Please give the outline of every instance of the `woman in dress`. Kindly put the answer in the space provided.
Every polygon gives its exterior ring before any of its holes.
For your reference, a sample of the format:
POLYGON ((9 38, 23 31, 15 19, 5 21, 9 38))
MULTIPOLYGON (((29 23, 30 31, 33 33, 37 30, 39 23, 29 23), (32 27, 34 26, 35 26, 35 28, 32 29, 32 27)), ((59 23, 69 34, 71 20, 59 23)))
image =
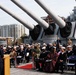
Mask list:
POLYGON ((58 55, 56 51, 56 47, 52 47, 51 52, 47 55, 45 63, 44 70, 46 72, 54 72, 55 71, 55 67, 58 57, 58 55), (47 60, 48 60, 48 61, 47 62, 47 60))

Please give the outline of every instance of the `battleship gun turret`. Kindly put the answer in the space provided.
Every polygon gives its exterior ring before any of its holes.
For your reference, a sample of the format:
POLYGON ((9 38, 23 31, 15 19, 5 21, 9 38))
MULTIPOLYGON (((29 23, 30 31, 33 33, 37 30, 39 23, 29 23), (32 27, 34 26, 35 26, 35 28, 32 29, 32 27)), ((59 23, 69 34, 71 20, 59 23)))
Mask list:
POLYGON ((71 30, 72 26, 71 22, 66 22, 63 20, 52 11, 50 9, 47 5, 42 2, 42 0, 35 0, 46 12, 50 15, 57 24, 59 27, 61 37, 66 38, 71 34, 71 30))
POLYGON ((1 9, 7 13, 15 19, 21 23, 27 28, 29 29, 31 36, 32 40, 35 40, 40 39, 43 31, 43 28, 41 26, 37 25, 35 26, 25 20, 24 20, 18 15, 14 13, 12 13, 14 12, 10 10, 3 5, 0 5, 0 9, 1 9))
MULTIPOLYGON (((45 34, 48 35, 54 34, 55 30, 56 27, 54 23, 51 23, 50 25, 45 21, 39 17, 34 13, 28 9, 26 8, 28 7, 22 6, 24 5, 20 3, 19 0, 10 0, 14 3, 25 12, 37 22, 39 26, 43 27, 45 31, 45 34)), ((31 34, 30 33, 31 37, 33 35, 34 37, 33 32, 30 32, 31 34)), ((38 32, 38 31, 37 30, 37 32, 38 32)))

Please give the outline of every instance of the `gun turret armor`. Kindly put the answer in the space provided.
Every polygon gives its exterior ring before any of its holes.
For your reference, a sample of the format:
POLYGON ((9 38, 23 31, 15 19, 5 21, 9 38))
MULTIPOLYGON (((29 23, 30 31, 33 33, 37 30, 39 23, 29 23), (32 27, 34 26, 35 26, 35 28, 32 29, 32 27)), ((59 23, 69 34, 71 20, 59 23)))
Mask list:
POLYGON ((50 15, 57 24, 58 25, 60 29, 60 33, 63 38, 65 38, 69 36, 71 32, 71 30, 72 24, 70 22, 66 22, 63 20, 52 11, 50 10, 51 9, 47 7, 42 1, 43 0, 35 0, 46 12, 50 15))

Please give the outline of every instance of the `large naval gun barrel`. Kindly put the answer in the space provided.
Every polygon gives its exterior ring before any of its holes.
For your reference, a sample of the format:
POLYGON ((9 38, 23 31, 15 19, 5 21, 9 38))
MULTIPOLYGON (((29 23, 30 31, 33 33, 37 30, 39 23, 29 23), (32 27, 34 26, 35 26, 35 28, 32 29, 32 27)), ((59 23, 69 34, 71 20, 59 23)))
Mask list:
POLYGON ((41 1, 43 0, 35 0, 46 12, 50 15, 57 24, 58 25, 60 29, 60 33, 63 38, 65 38, 69 36, 71 32, 71 30, 72 24, 70 22, 66 22, 63 20, 52 11, 51 11, 50 7, 49 7, 45 4, 41 1))
POLYGON ((21 23, 26 27, 31 30, 34 29, 34 26, 30 23, 21 19, 18 15, 14 13, 10 10, 4 6, 2 5, 0 5, 0 8, 4 11, 10 15, 14 18, 21 23))
POLYGON ((22 18, 18 15, 14 13, 12 13, 14 12, 10 10, 3 5, 0 4, 0 9, 1 9, 7 13, 15 19, 21 23, 26 27, 29 29, 32 40, 33 40, 41 39, 42 31, 43 33, 43 28, 38 25, 35 26, 25 20, 21 19, 22 18))
POLYGON ((14 3, 25 12, 37 22, 38 22, 38 24, 44 28, 46 36, 47 35, 49 35, 54 34, 55 26, 54 22, 53 24, 52 22, 50 26, 46 21, 45 21, 39 17, 34 13, 28 9, 26 8, 28 7, 22 6, 24 5, 20 3, 19 0, 10 0, 14 3))

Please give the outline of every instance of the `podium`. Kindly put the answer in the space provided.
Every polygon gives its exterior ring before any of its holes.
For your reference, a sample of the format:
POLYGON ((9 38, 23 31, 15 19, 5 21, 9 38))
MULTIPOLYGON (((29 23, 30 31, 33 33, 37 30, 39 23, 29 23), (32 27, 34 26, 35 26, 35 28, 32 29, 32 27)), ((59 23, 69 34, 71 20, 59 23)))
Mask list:
POLYGON ((6 54, 4 56, 4 75, 10 75, 10 56, 6 54))

